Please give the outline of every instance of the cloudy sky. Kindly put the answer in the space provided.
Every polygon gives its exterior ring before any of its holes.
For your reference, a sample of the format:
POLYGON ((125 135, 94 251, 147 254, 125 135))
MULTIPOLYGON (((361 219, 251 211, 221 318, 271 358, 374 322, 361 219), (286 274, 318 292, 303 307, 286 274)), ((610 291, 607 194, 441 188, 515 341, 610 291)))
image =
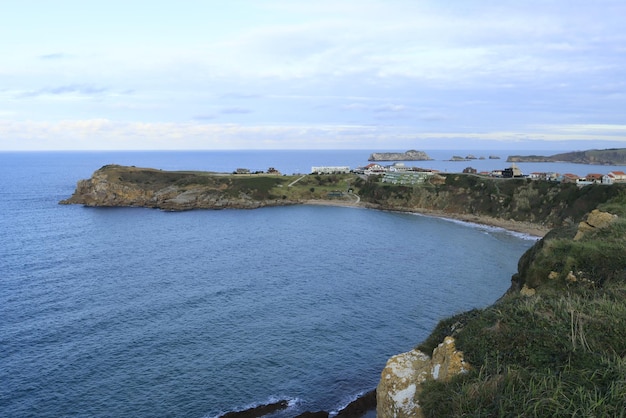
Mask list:
POLYGON ((626 1, 622 0, 216 0, 54 0, 0 0, 0 150, 125 149, 460 149, 582 149, 626 145, 626 1))

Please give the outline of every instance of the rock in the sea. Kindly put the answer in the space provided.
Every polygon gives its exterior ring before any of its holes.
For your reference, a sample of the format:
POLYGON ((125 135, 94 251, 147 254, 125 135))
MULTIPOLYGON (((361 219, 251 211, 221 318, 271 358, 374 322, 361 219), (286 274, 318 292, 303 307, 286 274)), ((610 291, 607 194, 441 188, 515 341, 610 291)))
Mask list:
POLYGON ((428 379, 440 380, 445 381, 458 374, 467 372, 470 367, 463 359, 463 353, 455 349, 454 337, 446 337, 442 343, 433 350, 432 358, 426 354, 416 349, 409 352, 400 354, 390 358, 381 374, 381 379, 377 388, 377 418, 418 418, 423 416, 418 401, 422 383, 428 379))
POLYGON ((426 161, 431 159, 424 151, 409 150, 403 153, 392 152, 378 153, 372 153, 368 160, 371 161, 426 161))
POLYGON ((325 411, 311 412, 307 412, 309 411, 303 413, 296 416, 295 418, 327 418, 329 417, 329 413, 325 411))
POLYGON ((359 418, 363 416, 370 411, 374 411, 376 408, 376 390, 373 390, 361 396, 336 414, 336 418, 359 418))
POLYGON ((224 414, 219 418, 256 418, 284 409, 288 407, 288 400, 281 400, 273 403, 261 405, 254 407, 241 411, 235 411, 224 414))

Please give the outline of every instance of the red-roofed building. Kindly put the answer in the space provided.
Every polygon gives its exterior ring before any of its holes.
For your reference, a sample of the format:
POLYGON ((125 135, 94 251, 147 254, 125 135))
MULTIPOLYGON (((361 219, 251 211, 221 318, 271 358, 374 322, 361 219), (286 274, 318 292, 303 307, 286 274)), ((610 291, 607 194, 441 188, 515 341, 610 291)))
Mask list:
POLYGON ((365 171, 365 174, 381 174, 387 171, 384 167, 379 164, 375 163, 371 163, 364 167, 365 171))
POLYGON ((626 174, 622 171, 613 171, 606 174, 608 175, 603 176, 602 182, 606 184, 621 183, 626 183, 626 174))
POLYGON ((603 175, 598 173, 590 173, 586 175, 586 179, 588 182, 595 183, 602 183, 602 181, 603 175))
POLYGON ((562 183, 576 183, 579 181, 580 177, 578 175, 570 173, 564 173, 562 177, 562 183))

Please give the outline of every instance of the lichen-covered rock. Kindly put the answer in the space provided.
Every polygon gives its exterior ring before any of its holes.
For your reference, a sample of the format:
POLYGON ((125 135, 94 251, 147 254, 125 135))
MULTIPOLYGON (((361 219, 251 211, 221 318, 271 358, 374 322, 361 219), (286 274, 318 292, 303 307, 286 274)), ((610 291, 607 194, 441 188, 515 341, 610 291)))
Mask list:
POLYGON ((470 367, 463 359, 463 353, 456 349, 453 337, 446 337, 442 343, 433 350, 432 358, 420 351, 415 349, 409 352, 399 354, 389 359, 381 375, 381 379, 377 388, 377 418, 413 418, 422 416, 418 400, 421 392, 421 384, 428 379, 432 379, 445 381, 458 374, 467 372, 470 367))
POLYGON ((457 350, 455 344, 453 337, 446 337, 443 342, 434 349, 432 359, 432 378, 436 380, 447 381, 452 377, 461 373, 466 373, 469 369, 469 365, 463 360, 463 353, 457 350))
POLYGON ((377 417, 415 417, 415 412, 419 410, 418 397, 418 387, 431 373, 432 368, 430 356, 418 350, 413 350, 406 353, 399 354, 389 359, 381 375, 381 379, 377 387, 377 417))

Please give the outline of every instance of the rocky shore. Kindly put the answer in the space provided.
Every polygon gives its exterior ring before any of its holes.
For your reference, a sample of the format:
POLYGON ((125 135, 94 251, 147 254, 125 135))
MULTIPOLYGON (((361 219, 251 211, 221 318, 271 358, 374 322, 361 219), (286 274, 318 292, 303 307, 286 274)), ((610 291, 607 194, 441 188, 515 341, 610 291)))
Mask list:
MULTIPOLYGON (((359 397, 333 416, 340 418, 376 418, 376 390, 372 390, 359 397)), ((268 404, 261 405, 240 411, 233 411, 220 416, 220 418, 259 418, 288 408, 289 403, 286 399, 268 404)), ((328 418, 331 414, 327 411, 306 411, 294 417, 297 418, 328 418)))

